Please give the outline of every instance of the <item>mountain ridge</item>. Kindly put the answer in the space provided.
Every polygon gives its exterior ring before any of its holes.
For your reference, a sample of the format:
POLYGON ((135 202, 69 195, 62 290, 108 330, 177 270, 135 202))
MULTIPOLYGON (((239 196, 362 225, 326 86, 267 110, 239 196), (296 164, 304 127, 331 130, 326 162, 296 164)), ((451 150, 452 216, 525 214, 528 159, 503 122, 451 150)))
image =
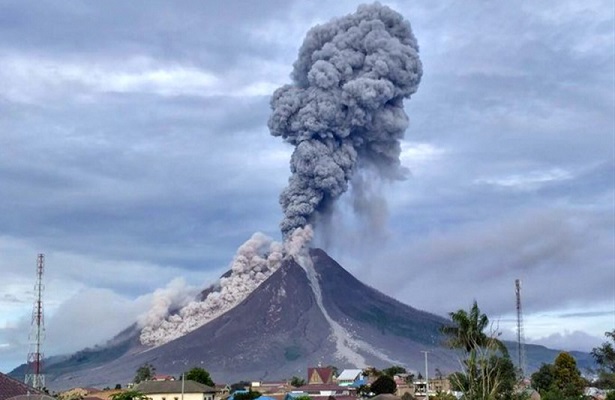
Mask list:
MULTIPOLYGON (((146 362, 155 365, 157 373, 177 375, 195 366, 202 366, 210 372, 215 381, 234 382, 247 379, 287 379, 294 375, 303 376, 308 366, 322 365, 335 365, 341 368, 356 366, 345 360, 334 357, 339 351, 339 338, 332 328, 330 318, 348 335, 347 339, 353 343, 355 352, 367 365, 381 368, 397 364, 422 371, 424 351, 430 351, 430 370, 437 368, 445 373, 459 368, 458 354, 444 346, 440 326, 451 322, 444 318, 402 303, 361 282, 320 249, 310 249, 310 255, 322 298, 322 309, 318 302, 307 271, 292 258, 287 258, 277 270, 238 305, 217 318, 182 336, 156 347, 148 347, 141 344, 139 338, 140 328, 134 324, 118 334, 104 346, 92 349, 85 349, 53 363, 48 361, 46 368, 48 386, 54 390, 78 386, 113 386, 118 383, 124 385, 132 380, 137 369, 146 362)), ((552 362, 558 352, 535 346, 528 346, 528 366, 538 368, 532 355, 541 352, 538 362, 552 362)), ((13 376, 23 375, 24 365, 9 373, 13 376)), ((514 350, 514 343, 507 343, 508 347, 514 350)))

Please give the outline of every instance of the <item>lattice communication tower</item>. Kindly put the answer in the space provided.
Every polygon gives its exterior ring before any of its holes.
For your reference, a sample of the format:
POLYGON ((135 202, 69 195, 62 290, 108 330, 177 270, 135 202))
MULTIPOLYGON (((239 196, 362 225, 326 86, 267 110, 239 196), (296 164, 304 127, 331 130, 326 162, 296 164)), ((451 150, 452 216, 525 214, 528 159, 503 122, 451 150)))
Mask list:
POLYGON ((44 320, 42 294, 44 290, 42 279, 44 271, 44 254, 38 254, 37 261, 37 279, 34 287, 35 295, 34 308, 33 306, 31 331, 29 336, 30 344, 30 349, 27 360, 27 373, 25 376, 25 383, 37 389, 42 390, 45 386, 45 376, 42 372, 43 353, 41 351, 41 347, 44 336, 44 320))
POLYGON ((525 377, 526 366, 525 365, 526 361, 525 352, 525 343, 523 327, 523 322, 521 302, 521 284, 519 279, 516 279, 515 282, 516 301, 517 321, 517 344, 518 366, 522 377, 525 377))

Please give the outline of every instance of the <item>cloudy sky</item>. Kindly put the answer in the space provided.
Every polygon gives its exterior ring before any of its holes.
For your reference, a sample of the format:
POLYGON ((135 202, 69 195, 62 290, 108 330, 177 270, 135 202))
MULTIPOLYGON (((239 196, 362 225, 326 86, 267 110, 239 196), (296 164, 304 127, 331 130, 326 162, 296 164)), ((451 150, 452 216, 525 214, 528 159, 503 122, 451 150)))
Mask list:
MULTIPOLYGON (((0 371, 5 372, 26 361, 37 253, 46 254, 45 293, 46 355, 60 354, 100 343, 128 325, 149 307, 153 291, 167 286, 197 288, 213 282, 227 267, 237 247, 258 230, 280 240, 278 224, 282 216, 277 197, 288 181, 291 148, 268 132, 269 98, 275 88, 290 82, 289 74, 305 33, 312 26, 355 11, 359 1, 292 0, 245 1, 16 1, 0 1, 0 371)), ((515 311, 514 279, 521 279, 526 341, 563 349, 588 350, 604 341, 604 332, 615 328, 614 13, 612 1, 414 1, 384 1, 412 22, 425 72, 419 90, 405 106, 411 122, 403 143, 402 163, 411 171, 406 180, 385 184, 374 182, 388 203, 380 210, 386 222, 376 231, 366 231, 351 213, 348 199, 340 198, 336 231, 326 242, 327 250, 359 279, 412 306, 442 315, 469 306, 474 298, 507 337, 514 337, 515 311)))

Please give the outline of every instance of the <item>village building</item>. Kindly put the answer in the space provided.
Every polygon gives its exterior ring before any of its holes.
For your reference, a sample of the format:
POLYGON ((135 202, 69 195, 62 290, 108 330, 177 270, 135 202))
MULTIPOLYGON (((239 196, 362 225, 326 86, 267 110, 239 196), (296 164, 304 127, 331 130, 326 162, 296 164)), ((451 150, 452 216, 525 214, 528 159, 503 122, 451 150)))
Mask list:
POLYGON ((216 389, 212 387, 190 380, 183 381, 177 380, 168 380, 154 381, 144 381, 135 386, 133 389, 142 393, 152 400, 215 400, 216 389))
POLYGON ((337 384, 340 386, 344 386, 359 387, 368 384, 368 380, 366 376, 361 369, 344 369, 336 379, 337 384))
MULTIPOLYGON (((0 373, 0 400, 7 400, 14 397, 18 396, 29 395, 45 395, 41 391, 37 390, 30 386, 7 375, 0 373)), ((31 396, 32 400, 34 400, 34 396, 31 396)), ((38 398, 41 396, 37 396, 37 400, 38 398)))

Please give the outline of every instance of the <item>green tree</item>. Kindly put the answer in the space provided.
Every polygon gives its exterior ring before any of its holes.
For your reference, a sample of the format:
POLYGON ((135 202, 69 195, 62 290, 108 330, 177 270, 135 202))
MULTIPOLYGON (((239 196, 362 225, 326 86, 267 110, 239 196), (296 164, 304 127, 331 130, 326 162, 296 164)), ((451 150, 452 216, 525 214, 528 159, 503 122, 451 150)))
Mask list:
POLYGON ((587 382, 581 377, 581 374, 576 365, 576 361, 569 353, 563 352, 556 357, 554 364, 543 364, 538 371, 531 375, 532 386, 540 393, 542 400, 579 399, 582 395, 587 382))
POLYGON ((592 355, 596 361, 597 364, 604 370, 611 373, 615 373, 615 350, 611 342, 615 343, 615 329, 610 332, 605 332, 605 336, 611 340, 605 342, 599 347, 594 348, 591 352, 592 355))
POLYGON ((151 380, 154 377, 156 369, 155 368, 152 364, 146 363, 137 369, 136 374, 133 380, 133 382, 138 384, 139 383, 143 381, 151 380))
POLYGON ((257 391, 252 391, 250 388, 248 392, 237 392, 233 394, 233 396, 234 400, 253 400, 261 396, 261 393, 257 391))
POLYGON ((531 386, 540 393, 543 393, 550 390, 553 385, 554 380, 554 376, 553 365, 549 364, 543 363, 538 371, 537 371, 531 375, 531 386))
POLYGON ((296 376, 293 376, 290 381, 290 385, 294 387, 299 387, 305 385, 305 380, 296 376))
POLYGON ((587 382, 583 379, 579 370, 576 365, 576 361, 569 353, 563 352, 557 356, 553 365, 553 369, 554 379, 553 384, 562 394, 566 398, 580 397, 582 395, 587 382))
POLYGON ((381 375, 372 383, 370 387, 370 391, 376 394, 376 395, 386 393, 394 394, 397 390, 397 386, 395 382, 392 377, 385 375, 381 375))
POLYGON ((118 384, 115 385, 115 390, 120 390, 122 387, 122 385, 118 383, 118 384))
POLYGON ((195 367, 186 372, 184 376, 186 380, 190 380, 195 381, 208 386, 214 387, 215 385, 208 371, 199 367, 195 367))
POLYGON ((142 393, 138 391, 134 390, 130 390, 111 395, 111 400, 148 400, 148 397, 142 393))
POLYGON ((385 375, 392 377, 399 374, 405 374, 407 371, 404 367, 395 365, 388 368, 383 369, 382 372, 385 375))
POLYGON ((613 346, 615 342, 615 329, 610 332, 605 332, 605 336, 611 340, 605 342, 600 346, 593 349, 591 353, 599 367, 599 378, 595 386, 605 389, 615 389, 615 350, 613 346))
POLYGON ((439 400, 457 400, 457 399, 453 394, 442 392, 437 392, 435 396, 433 397, 430 396, 430 399, 439 400))
POLYGON ((369 377, 374 377, 376 378, 382 375, 382 372, 374 367, 369 367, 364 369, 363 368, 362 374, 369 377))

